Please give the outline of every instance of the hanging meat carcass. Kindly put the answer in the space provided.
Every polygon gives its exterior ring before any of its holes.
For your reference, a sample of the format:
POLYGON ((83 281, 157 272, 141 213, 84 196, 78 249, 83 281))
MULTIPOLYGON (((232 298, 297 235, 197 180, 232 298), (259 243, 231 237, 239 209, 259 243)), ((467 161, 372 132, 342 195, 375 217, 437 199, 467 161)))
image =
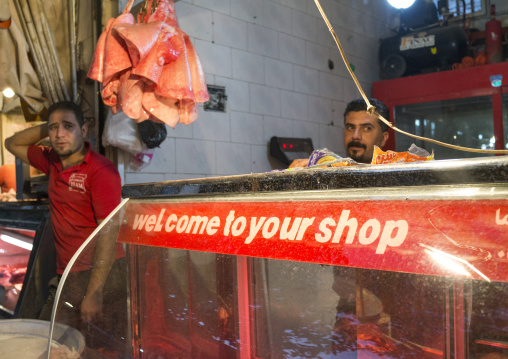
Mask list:
POLYGON ((130 11, 134 0, 129 0, 122 14, 109 20, 104 31, 99 38, 93 60, 87 76, 101 83, 101 91, 103 102, 111 108, 114 114, 121 110, 129 117, 139 122, 149 119, 155 122, 163 122, 174 128, 178 122, 188 124, 197 119, 197 103, 207 102, 209 98, 203 70, 200 61, 188 35, 180 28, 176 16, 173 0, 151 0, 145 1, 147 12, 140 11, 136 21, 130 11), (152 14, 151 8, 156 9, 152 14))

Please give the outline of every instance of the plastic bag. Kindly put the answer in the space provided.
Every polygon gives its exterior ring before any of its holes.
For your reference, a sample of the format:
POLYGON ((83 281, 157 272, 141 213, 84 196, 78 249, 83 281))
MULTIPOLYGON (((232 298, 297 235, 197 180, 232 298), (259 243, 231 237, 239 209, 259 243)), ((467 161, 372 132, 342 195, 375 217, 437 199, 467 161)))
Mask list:
POLYGON ((313 151, 311 155, 307 166, 310 167, 316 168, 316 165, 318 168, 331 167, 340 167, 347 166, 358 165, 358 163, 350 158, 344 158, 337 154, 331 151, 326 148, 322 149, 318 149, 313 151))
POLYGON ((141 153, 146 148, 141 141, 136 122, 132 119, 126 116, 123 112, 119 111, 117 114, 113 115, 111 111, 108 112, 102 138, 103 144, 105 146, 113 146, 124 150, 134 155, 141 153))
POLYGON ((382 151, 378 146, 374 146, 374 152, 372 160, 372 164, 400 163, 401 162, 417 162, 433 160, 434 158, 434 153, 430 154, 424 149, 412 144, 407 152, 395 152, 390 150, 386 151, 382 151))
POLYGON ((140 153, 136 155, 132 156, 129 162, 129 169, 133 171, 139 171, 149 165, 154 155, 154 150, 152 149, 146 149, 140 153))
POLYGON ((146 120, 137 124, 141 140, 141 141, 145 143, 148 148, 152 148, 159 147, 161 143, 165 140, 167 136, 167 132, 165 124, 161 123, 157 123, 150 120, 146 120))
POLYGON ((270 172, 274 172, 293 171, 305 169, 315 169, 331 167, 343 167, 347 166, 364 165, 359 163, 348 157, 344 158, 337 154, 325 148, 321 149, 317 149, 312 152, 310 156, 306 167, 295 167, 284 169, 268 171, 270 172))

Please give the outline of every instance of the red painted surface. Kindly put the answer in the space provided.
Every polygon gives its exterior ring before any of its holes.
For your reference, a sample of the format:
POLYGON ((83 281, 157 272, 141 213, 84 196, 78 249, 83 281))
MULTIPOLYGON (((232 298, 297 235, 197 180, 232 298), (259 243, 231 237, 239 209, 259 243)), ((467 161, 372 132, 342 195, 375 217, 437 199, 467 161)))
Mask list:
POLYGON ((508 200, 429 200, 385 201, 311 201, 275 202, 128 203, 118 240, 125 243, 229 254, 338 265, 372 269, 454 277, 508 281, 508 244, 508 200), (195 220, 203 220, 199 225, 195 220))

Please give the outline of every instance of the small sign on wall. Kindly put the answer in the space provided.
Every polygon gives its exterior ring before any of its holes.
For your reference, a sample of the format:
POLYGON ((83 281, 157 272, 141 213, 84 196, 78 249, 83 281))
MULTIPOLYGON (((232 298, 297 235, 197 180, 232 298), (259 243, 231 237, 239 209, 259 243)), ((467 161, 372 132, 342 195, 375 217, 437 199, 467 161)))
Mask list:
POLYGON ((225 90, 225 87, 210 85, 207 86, 210 98, 209 101, 204 104, 204 110, 209 111, 226 112, 226 104, 227 98, 225 90))

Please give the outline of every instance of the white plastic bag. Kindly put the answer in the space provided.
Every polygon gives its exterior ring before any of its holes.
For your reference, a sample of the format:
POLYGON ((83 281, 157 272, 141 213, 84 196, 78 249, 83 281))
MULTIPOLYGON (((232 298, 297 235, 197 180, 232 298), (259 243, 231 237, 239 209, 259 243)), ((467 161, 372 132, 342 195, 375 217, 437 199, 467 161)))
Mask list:
POLYGON ((116 147, 124 150, 134 155, 136 155, 147 149, 140 139, 138 128, 135 121, 127 116, 120 110, 115 116, 109 109, 102 137, 103 145, 116 147))

